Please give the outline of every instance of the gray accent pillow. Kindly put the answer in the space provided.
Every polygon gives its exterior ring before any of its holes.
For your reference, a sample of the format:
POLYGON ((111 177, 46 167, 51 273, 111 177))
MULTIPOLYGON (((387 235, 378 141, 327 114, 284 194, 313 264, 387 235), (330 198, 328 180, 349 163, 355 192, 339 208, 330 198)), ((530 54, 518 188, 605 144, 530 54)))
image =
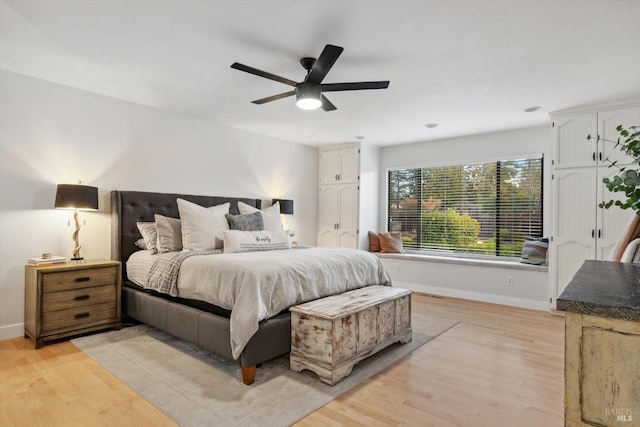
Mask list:
POLYGON ((259 231, 264 230, 264 224, 263 217, 261 212, 256 212, 249 214, 241 214, 239 215, 225 214, 227 221, 231 230, 251 231, 259 231))

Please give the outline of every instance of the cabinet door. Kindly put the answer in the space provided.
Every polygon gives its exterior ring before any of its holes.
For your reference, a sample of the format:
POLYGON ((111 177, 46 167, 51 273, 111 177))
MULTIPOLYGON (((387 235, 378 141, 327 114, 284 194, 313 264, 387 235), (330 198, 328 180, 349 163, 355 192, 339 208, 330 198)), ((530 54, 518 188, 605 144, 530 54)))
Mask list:
POLYGON ((358 244, 358 236, 356 231, 351 229, 347 230, 342 230, 338 230, 337 241, 338 239, 338 246, 342 248, 357 248, 358 244))
POLYGON ((554 298, 559 295, 581 265, 585 259, 595 259, 596 208, 596 183, 597 175, 596 168, 575 168, 577 169, 554 170, 554 234, 554 244, 552 254, 552 269, 551 278, 554 289, 554 298))
POLYGON ((320 184, 333 184, 338 183, 338 178, 340 173, 340 169, 341 155, 340 157, 341 150, 336 149, 334 150, 321 150, 319 156, 319 176, 320 184))
MULTIPOLYGON (((609 209, 597 208, 597 222, 596 259, 608 261, 611 251, 622 234, 629 220, 635 213, 630 209, 624 210, 616 206, 611 206, 609 209)), ((621 192, 615 193, 608 190, 602 181, 605 176, 611 178, 619 172, 616 168, 598 167, 597 188, 597 204, 603 201, 616 200, 621 200, 625 197, 621 192)))
POLYGON ((555 168, 590 166, 596 166, 595 158, 597 149, 596 143, 597 129, 597 116, 594 112, 570 117, 561 117, 554 119, 554 156, 555 168), (587 140, 587 135, 592 135, 592 140, 587 140))
POLYGON ((333 229, 321 229, 318 234, 318 246, 323 247, 339 247, 338 237, 337 230, 333 229))
POLYGON ((356 230, 358 227, 358 215, 359 193, 357 184, 353 184, 351 185, 341 185, 338 190, 339 194, 339 218, 338 223, 340 229, 349 229, 356 230))
POLYGON ((333 230, 337 229, 337 225, 340 221, 339 190, 339 186, 321 186, 319 192, 320 205, 319 226, 320 229, 328 228, 333 230))
POLYGON ((344 149, 340 151, 340 164, 339 181, 341 184, 354 183, 358 183, 359 173, 359 149, 356 147, 348 149, 344 149))
POLYGON ((620 135, 616 128, 619 124, 628 129, 629 126, 640 126, 640 106, 636 107, 631 107, 623 109, 612 110, 598 113, 598 130, 600 136, 606 140, 601 142, 599 149, 605 165, 610 164, 604 159, 607 159, 612 162, 616 161, 620 164, 629 164, 633 162, 633 158, 627 155, 615 147, 615 141, 617 141, 620 135))

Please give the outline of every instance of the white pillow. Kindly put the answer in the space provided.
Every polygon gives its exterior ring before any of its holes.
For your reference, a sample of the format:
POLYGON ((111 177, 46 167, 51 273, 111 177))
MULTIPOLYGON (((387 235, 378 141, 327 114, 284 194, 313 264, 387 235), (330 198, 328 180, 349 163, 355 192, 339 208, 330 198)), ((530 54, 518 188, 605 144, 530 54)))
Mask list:
POLYGON ((157 253, 163 253, 182 250, 182 244, 181 223, 180 219, 166 217, 161 215, 155 214, 154 217, 157 230, 157 253))
POLYGON ((257 251, 277 250, 284 249, 291 249, 290 239, 287 233, 283 231, 267 231, 265 230, 255 231, 228 230, 224 232, 224 253, 231 253, 257 251))
POLYGON ((230 202, 206 208, 191 202, 178 198, 177 203, 182 223, 182 245, 184 250, 195 251, 218 249, 223 248, 223 234, 229 227, 225 214, 229 213, 230 202))
POLYGON ((261 210, 247 204, 243 202, 239 201, 238 203, 238 207, 240 214, 249 214, 257 212, 261 212, 263 217, 264 230, 271 231, 282 231, 283 229, 280 214, 280 209, 279 202, 277 202, 271 206, 261 210))

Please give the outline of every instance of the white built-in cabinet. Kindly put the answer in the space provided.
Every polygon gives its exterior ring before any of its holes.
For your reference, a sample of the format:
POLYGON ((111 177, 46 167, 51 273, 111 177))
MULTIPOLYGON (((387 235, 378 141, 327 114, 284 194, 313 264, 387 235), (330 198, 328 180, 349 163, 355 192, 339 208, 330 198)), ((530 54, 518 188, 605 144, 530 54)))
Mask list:
POLYGON ((318 246, 358 248, 359 172, 359 156, 360 150, 358 145, 334 147, 319 149, 319 207, 318 230, 318 246))
POLYGON ((319 171, 320 185, 339 184, 348 184, 352 183, 357 184, 359 180, 359 156, 360 150, 358 146, 353 147, 321 149, 320 152, 319 171))
POLYGON ((619 172, 615 167, 608 167, 611 161, 617 161, 619 165, 631 165, 632 158, 614 148, 614 143, 604 141, 596 142, 596 135, 607 140, 617 140, 619 136, 616 126, 640 125, 640 101, 635 101, 623 104, 589 109, 558 112, 551 114, 553 130, 552 213, 553 230, 549 261, 550 270, 551 304, 555 308, 555 301, 578 269, 586 259, 607 260, 612 248, 623 231, 633 212, 613 206, 608 209, 598 208, 600 202, 621 197, 609 191, 602 182, 604 177, 611 177, 619 172), (589 141, 585 138, 590 134, 593 138, 589 141))

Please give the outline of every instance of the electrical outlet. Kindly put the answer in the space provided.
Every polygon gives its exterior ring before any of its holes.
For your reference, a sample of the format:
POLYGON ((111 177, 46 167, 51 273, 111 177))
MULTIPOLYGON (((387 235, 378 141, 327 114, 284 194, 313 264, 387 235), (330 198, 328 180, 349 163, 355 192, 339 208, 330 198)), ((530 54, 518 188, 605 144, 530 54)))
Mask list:
POLYGON ((513 286, 513 276, 507 276, 507 286, 513 286))

